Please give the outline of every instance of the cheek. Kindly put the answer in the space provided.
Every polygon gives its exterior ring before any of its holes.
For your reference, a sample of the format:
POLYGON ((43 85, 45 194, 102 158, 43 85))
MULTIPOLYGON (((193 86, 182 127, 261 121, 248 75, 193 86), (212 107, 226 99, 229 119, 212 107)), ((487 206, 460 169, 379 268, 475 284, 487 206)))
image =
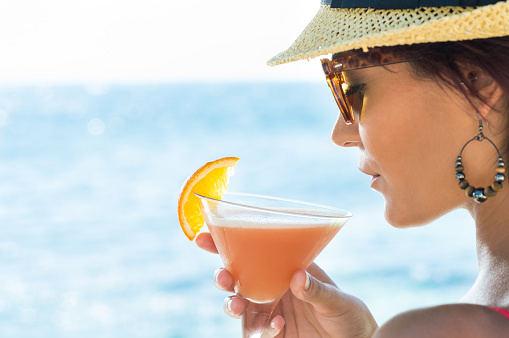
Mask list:
POLYGON ((365 148, 366 156, 373 162, 383 179, 383 185, 380 190, 386 202, 386 218, 391 225, 402 227, 426 223, 451 210, 464 200, 462 191, 458 188, 455 176, 454 163, 461 147, 453 141, 458 139, 451 135, 451 124, 445 120, 447 114, 441 113, 448 109, 428 102, 431 98, 409 93, 411 101, 408 97, 390 102, 386 100, 385 108, 366 105, 366 109, 378 109, 377 114, 367 115, 359 129, 365 148))
POLYGON ((456 102, 444 102, 444 91, 435 85, 420 82, 404 76, 400 81, 394 81, 385 86, 379 86, 372 96, 365 101, 364 110, 365 115, 360 127, 360 132, 366 148, 381 161, 382 166, 403 172, 408 172, 410 176, 435 177, 437 173, 442 172, 451 165, 454 170, 454 161, 460 146, 453 143, 452 127, 456 122, 451 119, 451 110, 456 106, 456 102))

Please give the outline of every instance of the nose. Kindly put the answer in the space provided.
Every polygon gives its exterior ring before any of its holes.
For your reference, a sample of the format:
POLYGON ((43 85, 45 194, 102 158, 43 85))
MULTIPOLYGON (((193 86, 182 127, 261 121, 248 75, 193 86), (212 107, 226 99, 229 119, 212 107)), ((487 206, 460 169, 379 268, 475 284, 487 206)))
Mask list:
POLYGON ((344 147, 358 147, 362 144, 361 139, 359 132, 359 125, 357 121, 351 124, 346 124, 340 115, 337 120, 333 129, 332 136, 332 141, 339 146, 344 147))

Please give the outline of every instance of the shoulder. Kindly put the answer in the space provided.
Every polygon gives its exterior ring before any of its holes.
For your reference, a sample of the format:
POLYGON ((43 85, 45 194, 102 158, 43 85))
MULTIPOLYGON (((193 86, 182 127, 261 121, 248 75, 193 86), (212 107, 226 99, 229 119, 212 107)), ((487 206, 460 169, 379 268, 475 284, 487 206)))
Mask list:
POLYGON ((403 337, 423 338, 458 337, 507 337, 509 333, 509 320, 495 311, 487 307, 478 305, 468 304, 451 304, 414 310, 403 313, 392 318, 378 329, 372 338, 403 337))

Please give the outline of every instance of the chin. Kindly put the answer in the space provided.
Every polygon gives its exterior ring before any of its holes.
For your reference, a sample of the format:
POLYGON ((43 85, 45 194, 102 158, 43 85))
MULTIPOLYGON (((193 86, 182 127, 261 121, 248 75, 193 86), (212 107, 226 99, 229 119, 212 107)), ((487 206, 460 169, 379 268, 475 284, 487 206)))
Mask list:
POLYGON ((427 189, 414 190, 412 194, 404 193, 400 194, 396 194, 385 191, 382 195, 384 199, 384 215, 387 222, 392 226, 396 228, 407 228, 423 226, 434 221, 453 210, 463 207, 465 198, 463 192, 459 189, 450 189, 450 194, 440 194, 438 197, 434 192, 427 189))
POLYGON ((433 221, 440 217, 443 213, 440 215, 434 215, 428 212, 422 212, 426 208, 415 208, 416 204, 397 207, 393 203, 385 202, 384 214, 386 221, 392 226, 396 228, 409 228, 422 226, 428 224, 433 221))
POLYGON ((397 218, 391 217, 386 214, 385 220, 386 218, 386 220, 392 227, 400 229, 404 229, 408 228, 419 227, 427 224, 431 222, 433 220, 427 221, 418 221, 409 219, 397 218))

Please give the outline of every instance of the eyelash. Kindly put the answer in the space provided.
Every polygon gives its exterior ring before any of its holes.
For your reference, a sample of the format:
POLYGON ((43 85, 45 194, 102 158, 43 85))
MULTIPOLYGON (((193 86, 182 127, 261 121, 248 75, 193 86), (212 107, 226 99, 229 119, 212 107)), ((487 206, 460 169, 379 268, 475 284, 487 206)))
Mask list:
POLYGON ((359 93, 359 97, 362 99, 364 95, 365 84, 360 84, 348 88, 345 93, 345 96, 348 97, 355 94, 359 93))

